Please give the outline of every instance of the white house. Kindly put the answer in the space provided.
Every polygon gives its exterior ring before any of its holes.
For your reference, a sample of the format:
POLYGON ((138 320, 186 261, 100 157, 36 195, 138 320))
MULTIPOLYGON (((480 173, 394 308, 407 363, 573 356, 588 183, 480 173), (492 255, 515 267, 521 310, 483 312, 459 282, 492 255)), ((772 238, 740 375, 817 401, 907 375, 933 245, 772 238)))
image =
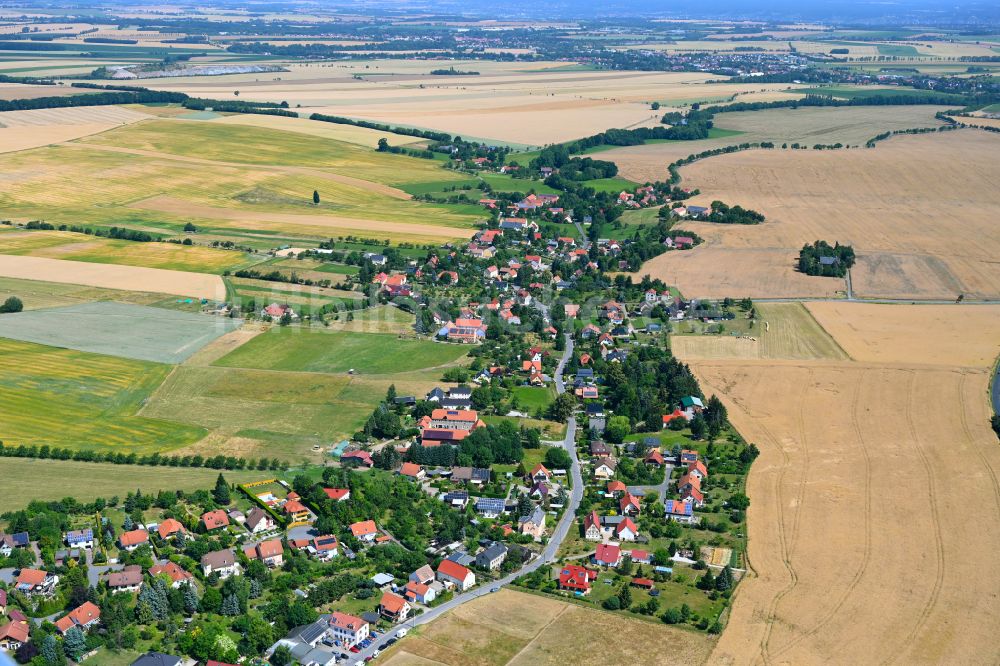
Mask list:
POLYGON ((450 560, 443 560, 439 566, 437 572, 437 579, 446 584, 454 585, 458 591, 465 591, 475 585, 475 576, 468 568, 450 560))

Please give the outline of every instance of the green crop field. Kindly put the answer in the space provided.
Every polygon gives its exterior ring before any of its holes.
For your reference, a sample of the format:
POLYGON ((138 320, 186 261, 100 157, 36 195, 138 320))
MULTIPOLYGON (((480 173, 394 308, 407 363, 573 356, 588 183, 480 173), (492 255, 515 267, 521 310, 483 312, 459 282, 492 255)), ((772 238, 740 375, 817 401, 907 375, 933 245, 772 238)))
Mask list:
MULTIPOLYGON (((9 218, 95 226, 124 226, 180 236, 181 227, 189 221, 218 237, 230 230, 239 233, 276 234, 323 239, 348 235, 424 243, 468 236, 468 230, 484 215, 476 206, 448 206, 405 199, 403 193, 387 188, 399 179, 411 183, 430 180, 441 183, 466 178, 441 168, 437 162, 380 153, 361 146, 261 128, 176 121, 152 121, 139 126, 134 137, 127 126, 81 142, 22 151, 5 155, 4 171, 19 184, 0 193, 0 204, 9 218), (320 205, 312 204, 313 190, 320 192, 320 205), (300 162, 296 150, 310 150, 300 162), (200 151, 199 138, 212 146, 200 151), (256 137, 247 150, 248 132, 256 137), (322 162, 321 166, 303 167, 311 162, 322 162), (271 147, 256 152, 257 145, 271 147)), ((90 238, 94 245, 69 249, 81 259, 219 272, 248 260, 241 252, 143 243, 104 252, 106 241, 90 238)), ((41 248, 22 248, 27 253, 58 251, 55 240, 37 240, 41 248)))
POLYGON ((9 445, 46 445, 79 449, 110 450, 142 454, 177 449, 200 439, 206 433, 202 428, 166 421, 135 416, 138 409, 169 373, 170 366, 87 353, 0 338, 0 440, 9 445))
POLYGON ((180 123, 168 120, 157 120, 132 125, 85 139, 84 143, 159 152, 214 161, 255 165, 275 165, 324 168, 353 177, 393 185, 431 181, 463 180, 462 176, 441 169, 439 162, 380 152, 355 144, 280 130, 231 124, 195 123, 180 123))
POLYGON ((266 437, 271 443, 266 455, 291 458, 308 452, 313 443, 345 437, 358 430, 369 416, 378 399, 357 401, 341 396, 353 379, 345 375, 252 370, 223 367, 181 367, 177 368, 151 398, 141 412, 142 416, 181 422, 233 435, 254 431, 254 438, 266 437))
POLYGON ((3 315, 0 319, 0 336, 22 341, 158 363, 180 363, 213 340, 240 326, 239 320, 109 301, 104 301, 3 315))
POLYGON ((352 369, 365 374, 385 374, 407 372, 454 363, 467 354, 468 349, 461 346, 422 340, 402 339, 390 334, 344 332, 340 331, 331 332, 286 328, 280 328, 259 336, 216 362, 220 366, 295 371, 340 373, 352 369))
MULTIPOLYGON (((101 497, 123 496, 128 492, 139 488, 145 493, 154 494, 161 490, 180 490, 189 491, 212 488, 220 471, 203 468, 183 468, 124 465, 43 459, 2 458, 5 492, 0 495, 0 513, 23 508, 32 500, 53 501, 68 497, 84 502, 101 497)), ((274 472, 245 471, 225 471, 227 482, 240 483, 266 478, 274 472)))
POLYGON ((865 86, 825 86, 799 90, 805 95, 822 95, 845 99, 871 98, 888 96, 914 98, 915 100, 930 97, 942 97, 952 98, 957 102, 963 100, 960 95, 908 88, 873 88, 865 86))
MULTIPOLYGON (((0 302, 11 296, 17 296, 22 300, 25 310, 32 310, 79 304, 103 300, 112 300, 147 305, 151 305, 158 302, 163 298, 162 294, 123 291, 78 285, 0 277, 0 302)), ((4 237, 0 234, 0 244, 4 237)))
POLYGON ((877 48, 880 55, 906 57, 913 57, 921 55, 914 46, 907 45, 887 44, 878 44, 877 48))

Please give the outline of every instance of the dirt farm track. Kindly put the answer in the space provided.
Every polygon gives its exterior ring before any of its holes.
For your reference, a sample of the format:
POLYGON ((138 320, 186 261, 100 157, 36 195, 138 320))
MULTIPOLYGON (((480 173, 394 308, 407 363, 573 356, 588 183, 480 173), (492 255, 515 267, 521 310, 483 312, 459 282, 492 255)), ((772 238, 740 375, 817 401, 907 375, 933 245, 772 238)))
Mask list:
POLYGON ((992 362, 1000 351, 1000 308, 985 306, 967 322, 968 339, 951 336, 964 306, 945 319, 932 309, 923 317, 911 311, 935 307, 845 304, 821 314, 846 323, 829 330, 843 349, 857 353, 857 359, 690 360, 705 393, 722 396, 734 425, 762 451, 748 479, 750 574, 738 590, 729 622, 708 664, 874 664, 994 664, 1000 662, 1000 579, 993 575, 1000 540, 1000 448, 989 426, 990 408, 987 389, 992 362), (882 307, 881 319, 895 322, 882 330, 882 341, 870 348, 859 347, 876 320, 869 309, 882 307), (904 323, 925 319, 933 323, 902 334, 904 323), (907 347, 905 338, 916 335, 925 341, 907 347), (937 355, 919 353, 936 345, 937 355), (905 363, 900 349, 912 352, 905 363))

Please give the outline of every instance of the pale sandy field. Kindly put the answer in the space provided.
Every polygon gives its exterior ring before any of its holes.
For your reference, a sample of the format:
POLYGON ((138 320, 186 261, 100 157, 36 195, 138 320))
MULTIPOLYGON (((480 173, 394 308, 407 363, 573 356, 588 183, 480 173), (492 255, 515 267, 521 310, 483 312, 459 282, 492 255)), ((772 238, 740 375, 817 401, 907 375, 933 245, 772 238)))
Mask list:
POLYGON ((242 98, 269 101, 287 101, 304 115, 314 112, 434 129, 468 137, 487 138, 525 146, 538 146, 593 134, 609 128, 657 124, 665 109, 654 111, 648 107, 653 100, 666 104, 684 104, 707 99, 726 99, 741 92, 785 90, 789 84, 705 84, 713 75, 693 73, 586 71, 555 71, 566 63, 494 63, 475 61, 450 63, 457 69, 480 71, 480 76, 431 76, 427 73, 441 63, 374 60, 332 64, 289 65, 290 72, 262 75, 232 75, 205 80, 163 79, 146 82, 151 87, 209 97, 231 97, 236 89, 242 98))
POLYGON ((767 222, 754 226, 685 222, 680 225, 705 237, 707 243, 689 252, 669 252, 647 263, 640 272, 662 277, 691 297, 744 296, 764 297, 829 295, 845 288, 843 279, 806 277, 794 269, 800 246, 818 239, 853 244, 859 260, 852 272, 855 296, 911 299, 1000 298, 1000 265, 995 262, 1000 243, 995 224, 1000 212, 1000 136, 972 129, 944 133, 894 137, 873 149, 830 151, 757 150, 703 160, 683 169, 684 183, 703 192, 694 202, 707 204, 716 199, 758 210, 767 216, 767 222))
POLYGON ((150 118, 147 114, 135 110, 118 107, 70 107, 72 108, 31 110, 0 112, 0 153, 18 151, 63 142, 106 131, 127 124, 150 118))
POLYGON ((5 277, 81 285, 106 288, 158 293, 225 301, 226 291, 221 276, 132 266, 101 264, 28 256, 0 255, 0 276, 5 277))
MULTIPOLYGON (((799 143, 805 145, 842 143, 848 145, 863 145, 870 138, 882 132, 917 127, 933 127, 943 124, 933 117, 936 112, 947 107, 912 105, 914 106, 775 109, 765 111, 724 113, 716 116, 715 127, 741 133, 726 137, 696 141, 684 141, 624 147, 602 152, 601 158, 613 161, 618 165, 622 176, 637 182, 661 180, 668 176, 667 167, 671 162, 703 151, 736 144, 769 141, 777 143, 799 143)), ((792 87, 785 91, 750 91, 737 97, 734 102, 770 101, 774 98, 799 97, 792 87)))
POLYGON ((994 636, 1000 628, 1000 580, 982 573, 992 570, 1000 540, 1000 450, 989 426, 988 368, 1000 350, 1000 308, 986 306, 915 306, 813 303, 838 343, 859 360, 689 360, 706 393, 717 393, 727 405, 732 423, 762 451, 748 478, 750 575, 739 586, 728 625, 707 663, 716 664, 996 663, 1000 656, 994 636))
POLYGON ((211 121, 219 124, 252 126, 301 133, 375 148, 380 138, 385 138, 395 146, 404 146, 422 142, 420 138, 346 125, 312 121, 304 116, 300 118, 245 114, 234 114, 211 121))
POLYGON ((556 599, 506 589, 463 605, 408 637, 386 652, 380 661, 391 666, 443 665, 452 666, 486 666, 543 664, 548 665, 565 664, 566 654, 572 654, 574 663, 585 665, 642 664, 699 664, 704 662, 712 646, 712 639, 696 632, 670 628, 662 624, 633 620, 617 615, 576 606, 556 599), (610 652, 603 650, 580 650, 581 645, 593 641, 595 636, 616 636, 622 638, 610 652))

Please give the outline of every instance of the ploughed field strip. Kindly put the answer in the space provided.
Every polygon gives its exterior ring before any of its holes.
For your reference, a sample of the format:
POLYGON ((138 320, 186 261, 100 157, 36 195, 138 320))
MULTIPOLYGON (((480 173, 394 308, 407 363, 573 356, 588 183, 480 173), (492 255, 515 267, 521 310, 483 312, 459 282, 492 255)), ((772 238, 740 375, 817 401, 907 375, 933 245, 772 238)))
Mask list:
POLYGON ((239 327, 242 321, 230 319, 114 302, 97 302, 9 314, 0 317, 0 337, 89 352, 145 361, 174 364, 182 362, 213 340, 239 327))

